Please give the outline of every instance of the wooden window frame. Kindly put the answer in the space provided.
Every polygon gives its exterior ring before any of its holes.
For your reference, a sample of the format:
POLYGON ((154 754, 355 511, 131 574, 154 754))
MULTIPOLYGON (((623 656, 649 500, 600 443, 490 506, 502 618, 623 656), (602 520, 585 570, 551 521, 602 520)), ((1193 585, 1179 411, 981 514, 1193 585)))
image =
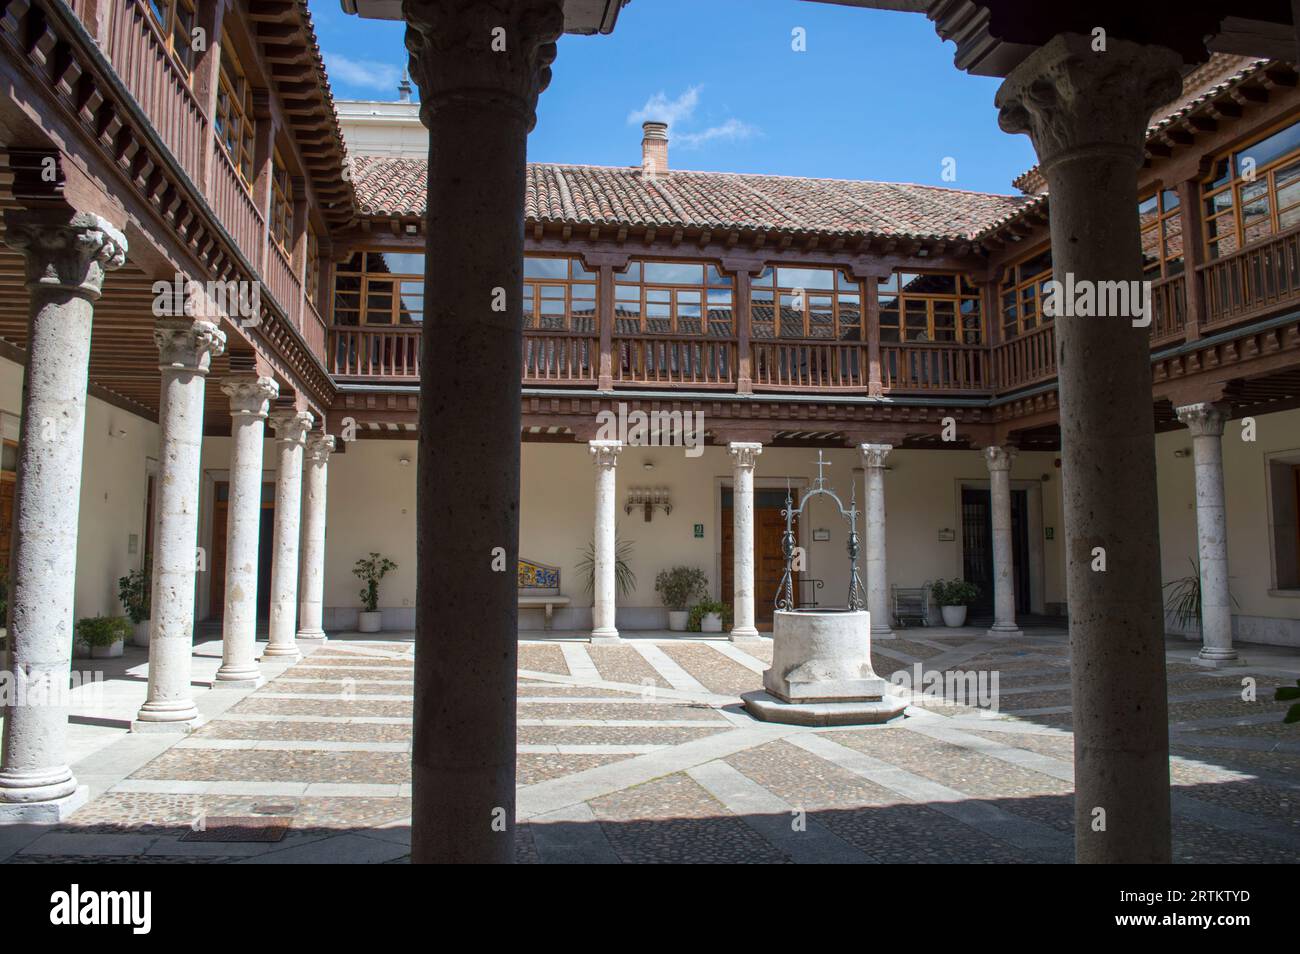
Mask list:
POLYGON ((1165 189, 1146 195, 1139 201, 1138 212, 1143 265, 1143 279, 1156 281, 1182 274, 1185 269, 1185 244, 1183 240, 1183 212, 1177 190, 1165 189), (1152 201, 1156 203, 1152 211, 1144 213, 1143 206, 1152 201), (1147 251, 1148 246, 1156 250, 1148 265, 1147 251), (1177 239, 1177 253, 1171 253, 1170 245, 1177 239))
POLYGON ((304 273, 305 294, 308 300, 315 306, 319 295, 319 289, 321 274, 319 240, 312 225, 308 222, 305 229, 306 234, 305 253, 306 257, 304 273))
POLYGON ((191 83, 197 56, 192 44, 192 33, 197 21, 196 5, 194 0, 144 0, 143 4, 147 11, 146 18, 155 29, 160 44, 165 48, 187 83, 191 83), (178 22, 182 11, 188 14, 188 26, 182 33, 185 42, 178 43, 177 28, 182 25, 178 22), (158 9, 159 5, 165 9, 161 14, 158 9))
POLYGON ((736 339, 738 327, 736 277, 722 268, 719 261, 700 259, 677 259, 654 257, 632 258, 624 272, 614 273, 615 336, 652 336, 697 338, 701 340, 726 341, 736 339), (645 266, 657 264, 701 268, 701 283, 647 280, 645 266), (710 313, 710 292, 719 293, 725 291, 730 293, 729 311, 731 316, 727 335, 713 334, 710 313), (690 304, 689 300, 683 300, 683 295, 699 294, 699 331, 682 330, 680 319, 693 320, 693 316, 682 314, 682 306, 690 304), (649 305, 659 306, 668 304, 669 329, 656 331, 650 327, 649 305), (635 299, 639 312, 635 317, 618 314, 620 304, 632 301, 630 297, 621 297, 620 293, 633 288, 638 289, 635 299), (723 284, 710 284, 710 270, 718 275, 723 284), (650 293, 667 296, 667 301, 650 301, 650 293), (629 331, 619 326, 636 320, 637 329, 629 331), (638 278, 630 279, 632 267, 638 268, 638 278))
POLYGON ((426 309, 419 310, 420 320, 401 321, 403 293, 400 286, 405 282, 419 282, 421 287, 421 302, 425 304, 424 274, 368 271, 368 256, 375 254, 421 254, 406 248, 373 248, 355 249, 354 256, 361 255, 361 270, 355 271, 348 268, 349 262, 335 263, 331 301, 331 319, 333 327, 348 328, 421 328, 426 309), (338 319, 338 283, 340 278, 355 278, 360 280, 357 309, 343 309, 349 313, 356 312, 357 324, 341 324, 338 319), (371 320, 371 294, 391 295, 387 322, 371 320), (387 291, 371 289, 372 282, 376 285, 387 285, 387 291))
POLYGON ((256 120, 253 114, 252 87, 242 66, 229 41, 223 38, 218 69, 218 90, 216 112, 213 123, 214 132, 240 180, 251 194, 255 177, 255 140, 256 120))
POLYGON ((865 288, 863 282, 849 274, 847 268, 841 265, 783 263, 771 263, 750 282, 751 338, 756 341, 840 343, 861 343, 865 342, 865 288), (781 269, 809 271, 832 272, 833 288, 801 288, 797 285, 780 285, 781 269), (773 325, 771 337, 756 335, 753 314, 756 291, 765 292, 770 290, 773 295, 773 325), (814 336, 812 318, 814 298, 831 298, 831 337, 814 336), (801 315, 802 336, 782 335, 783 318, 788 307, 801 315), (855 296, 857 320, 846 325, 842 320, 845 302, 855 296), (846 327, 855 329, 855 337, 844 337, 846 327), (771 285, 765 281, 770 270, 771 285))
POLYGON ((523 283, 523 328, 530 332, 544 332, 597 334, 599 330, 599 272, 587 268, 577 256, 527 254, 525 258, 525 275, 523 283), (564 278, 527 276, 527 261, 544 260, 566 262, 566 274, 564 278), (563 301, 563 314, 543 315, 542 302, 563 301), (553 323, 556 318, 562 318, 563 327, 543 327, 543 321, 553 323), (585 294, 585 286, 590 286, 590 297, 585 294), (582 295, 574 295, 577 290, 584 291, 582 295))
POLYGON ((885 344, 932 343, 947 345, 982 346, 987 342, 987 327, 980 288, 971 275, 943 270, 896 269, 889 278, 880 279, 877 294, 880 305, 880 339, 885 344), (925 276, 930 275, 949 277, 954 280, 954 292, 907 291, 901 279, 903 275, 925 276), (907 320, 909 302, 923 304, 926 318, 925 338, 909 338, 907 320), (940 302, 953 304, 953 339, 939 339, 936 327, 936 305, 940 302), (973 303, 976 323, 975 340, 969 340, 970 329, 965 321, 971 314, 962 310, 962 304, 973 303), (897 291, 884 287, 895 277, 899 278, 897 291), (884 303, 889 296, 896 297, 897 305, 892 307, 884 303), (896 313, 896 320, 890 320, 889 313, 896 313), (886 337, 891 330, 896 338, 886 337))
POLYGON ((1239 172, 1239 159, 1250 154, 1252 148, 1293 127, 1300 126, 1300 119, 1282 122, 1253 138, 1249 144, 1226 150, 1214 156, 1209 176, 1202 182, 1202 241, 1207 261, 1216 260, 1273 238, 1300 225, 1300 218, 1284 229, 1281 225, 1282 214, 1300 209, 1300 199, 1283 208, 1279 208, 1276 175, 1278 171, 1300 162, 1300 146, 1255 169, 1251 180, 1244 179, 1239 172), (1263 183, 1263 191, 1260 197, 1268 202, 1267 231, 1263 234, 1247 240, 1247 229, 1241 211, 1243 207, 1242 192, 1263 183), (1231 219, 1231 230, 1215 233, 1216 222, 1231 219), (1228 204, 1216 208, 1216 200, 1228 196, 1228 204), (1235 247, 1221 252, 1220 246, 1230 240, 1235 247))
POLYGON ((283 253, 286 259, 292 260, 294 240, 294 216, 295 198, 291 173, 283 161, 280 151, 277 147, 273 151, 271 174, 271 210, 270 234, 273 242, 283 253))
POLYGON ((997 312, 1003 340, 1009 340, 1031 332, 1052 322, 1052 316, 1043 316, 1041 304, 1042 299, 1041 286, 1052 279, 1052 269, 1050 264, 1046 269, 1030 274, 1024 273, 1024 266, 1045 254, 1050 258, 1051 250, 1050 245, 1039 248, 1007 266, 1005 275, 997 290, 997 312), (1029 300, 1034 300, 1035 308, 1032 316, 1027 315, 1023 304, 1029 300), (1014 304, 1008 305, 1007 294, 1013 294, 1014 304), (1008 322, 1009 310, 1015 317, 1008 322), (1033 295, 1027 294, 1032 289, 1033 295))

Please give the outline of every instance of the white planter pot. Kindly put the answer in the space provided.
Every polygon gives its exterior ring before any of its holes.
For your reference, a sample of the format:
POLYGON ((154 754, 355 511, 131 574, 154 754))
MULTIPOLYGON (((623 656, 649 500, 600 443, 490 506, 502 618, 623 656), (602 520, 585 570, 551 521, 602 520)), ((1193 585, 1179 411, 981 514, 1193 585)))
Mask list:
POLYGON ((704 615, 701 620, 701 632, 717 633, 722 631, 722 619, 720 614, 716 613, 710 613, 704 615))
POLYGON ((967 614, 967 608, 964 604, 957 606, 945 606, 941 607, 942 616, 945 626, 952 628, 960 627, 964 625, 967 614))
POLYGON ((689 618, 689 612, 685 610, 670 610, 668 613, 669 630, 675 632, 683 632, 687 630, 689 618))
POLYGON ((110 658, 119 657, 123 655, 124 642, 120 640, 108 646, 95 646, 90 648, 90 656, 93 658, 110 658))
POLYGON ((150 620, 145 620, 133 625, 132 645, 147 648, 149 644, 150 620))
POLYGON ((358 631, 364 633, 376 633, 381 631, 382 619, 382 613, 378 611, 372 612, 363 611, 359 613, 358 624, 358 631))

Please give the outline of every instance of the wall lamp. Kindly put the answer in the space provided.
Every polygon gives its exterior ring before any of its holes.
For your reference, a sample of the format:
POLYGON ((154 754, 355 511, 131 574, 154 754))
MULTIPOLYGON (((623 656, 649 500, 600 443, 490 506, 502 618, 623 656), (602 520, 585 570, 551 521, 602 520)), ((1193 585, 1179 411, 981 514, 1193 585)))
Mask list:
POLYGON ((672 508, 669 490, 664 486, 654 488, 630 488, 624 509, 626 514, 630 514, 637 507, 643 508, 645 521, 650 523, 655 508, 662 508, 666 516, 670 514, 672 508))

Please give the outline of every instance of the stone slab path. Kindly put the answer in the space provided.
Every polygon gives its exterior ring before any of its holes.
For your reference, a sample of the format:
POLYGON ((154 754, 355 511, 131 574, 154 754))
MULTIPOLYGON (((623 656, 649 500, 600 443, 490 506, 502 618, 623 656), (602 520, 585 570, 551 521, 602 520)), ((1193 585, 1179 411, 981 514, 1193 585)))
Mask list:
MULTIPOLYGON (((925 629, 876 647, 876 670, 998 674, 997 711, 917 697, 903 719, 881 727, 814 729, 755 722, 740 708, 738 694, 760 687, 772 644, 656 637, 597 647, 573 639, 520 642, 517 857, 522 862, 764 862, 839 863, 948 862, 1009 863, 1069 861, 1072 857, 1073 775, 1068 646, 1060 631, 1035 630, 1012 642, 987 640, 980 631, 925 629)), ((0 835, 0 858, 8 862, 402 862, 408 859, 413 644, 406 638, 332 640, 258 689, 212 707, 212 717, 192 735, 142 749, 126 736, 119 741, 119 777, 60 827, 0 835), (246 816, 287 818, 291 828, 278 843, 182 841, 192 829, 246 816)), ((1170 642, 1168 667, 1176 860, 1183 862, 1288 862, 1300 851, 1300 730, 1280 724, 1284 705, 1272 701, 1275 686, 1295 683, 1300 660, 1284 651, 1249 648, 1250 666, 1210 672, 1191 665, 1188 644, 1170 642)), ((111 762, 113 745, 91 757, 111 762)))

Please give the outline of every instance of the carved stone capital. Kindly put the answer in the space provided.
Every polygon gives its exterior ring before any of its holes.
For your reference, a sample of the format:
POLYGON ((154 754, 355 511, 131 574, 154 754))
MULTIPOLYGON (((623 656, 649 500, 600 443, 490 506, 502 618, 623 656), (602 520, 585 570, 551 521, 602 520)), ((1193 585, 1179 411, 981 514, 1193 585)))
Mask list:
POLYGON ((762 444, 755 442, 732 442, 728 444, 729 452, 734 459, 734 464, 737 469, 746 470, 753 470, 756 464, 758 456, 762 453, 762 444))
POLYGON ((54 210, 10 210, 5 212, 5 243, 23 254, 26 262, 26 279, 29 289, 62 290, 82 295, 94 301, 100 296, 106 271, 119 269, 126 261, 127 241, 123 234, 100 216, 87 213, 70 214, 54 210))
POLYGON ((1176 408, 1176 415, 1179 421, 1186 425, 1194 438, 1205 436, 1221 437, 1226 423, 1230 416, 1230 407, 1224 403, 1204 402, 1176 408))
POLYGON ((556 41, 564 29, 563 0, 477 0, 473 4, 457 0, 402 0, 402 16, 407 21, 406 44, 410 57, 410 74, 420 88, 421 120, 428 126, 433 113, 448 104, 465 103, 492 105, 517 112, 531 130, 534 123, 537 98, 551 80, 550 66, 557 53, 556 41))
POLYGON ((326 464, 335 448, 335 436, 326 434, 314 434, 307 439, 305 455, 308 462, 326 464))
POLYGON ((990 472, 1009 472, 1017 452, 1017 448, 1010 446, 989 446, 984 449, 984 455, 987 467, 990 472))
POLYGON ((1001 129, 1011 133, 1029 133, 1045 173, 1062 158, 1083 158, 1094 155, 1121 155, 1141 164, 1145 134, 1154 108, 1172 100, 1181 91, 1181 57, 1172 50, 1107 36, 1104 51, 1094 51, 1092 36, 1062 33, 1030 55, 1008 75, 995 97, 1001 129))
POLYGON ((160 366, 161 370, 207 374, 211 359, 222 354, 225 347, 225 335, 214 323, 183 318, 164 318, 155 322, 154 339, 160 353, 160 366))
POLYGON ((612 469, 616 467, 618 456, 623 449, 623 442, 616 440, 592 440, 588 442, 593 461, 598 468, 612 469))
POLYGON ((865 469, 883 469, 886 465, 886 459, 894 446, 887 444, 862 443, 860 447, 865 469))
POLYGON ((280 410, 270 413, 269 422, 276 434, 277 441, 302 446, 306 445, 306 437, 314 423, 314 416, 309 412, 292 409, 280 410))
POLYGON ((232 418, 253 417, 264 420, 268 414, 270 401, 279 395, 278 385, 271 377, 253 375, 233 375, 223 379, 221 385, 222 392, 229 396, 232 418))

